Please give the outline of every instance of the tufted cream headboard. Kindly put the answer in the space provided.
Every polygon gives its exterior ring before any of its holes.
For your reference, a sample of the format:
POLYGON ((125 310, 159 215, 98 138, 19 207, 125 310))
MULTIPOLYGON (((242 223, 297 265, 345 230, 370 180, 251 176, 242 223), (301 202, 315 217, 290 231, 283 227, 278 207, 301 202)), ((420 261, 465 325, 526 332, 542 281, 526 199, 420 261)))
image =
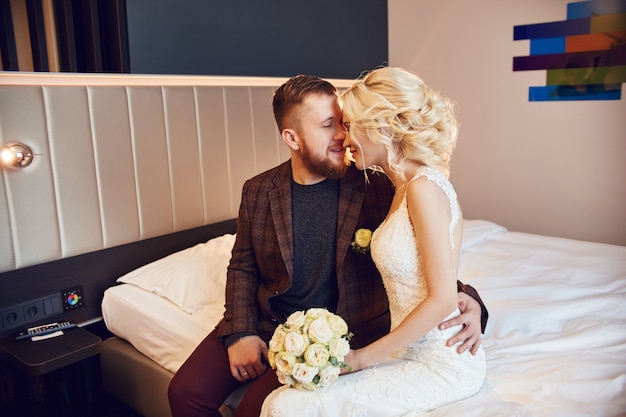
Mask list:
MULTIPOLYGON (((20 170, 2 169, 0 187, 0 272, 16 269, 165 234, 236 217, 242 184, 246 179, 287 159, 289 154, 278 133, 271 109, 271 93, 286 79, 278 78, 148 76, 1 73, 0 78, 0 143, 21 142, 31 146, 36 156, 31 166, 20 170)), ((340 87, 347 81, 330 80, 340 87)))

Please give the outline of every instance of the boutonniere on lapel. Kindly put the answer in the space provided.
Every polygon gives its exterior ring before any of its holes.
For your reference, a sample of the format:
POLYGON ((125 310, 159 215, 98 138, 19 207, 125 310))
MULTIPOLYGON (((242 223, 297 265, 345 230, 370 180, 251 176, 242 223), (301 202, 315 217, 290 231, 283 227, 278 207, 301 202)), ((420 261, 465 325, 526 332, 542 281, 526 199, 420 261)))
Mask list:
POLYGON ((354 251, 359 254, 366 254, 370 248, 370 244, 372 236, 372 231, 364 228, 356 229, 355 236, 353 242, 351 242, 351 246, 354 251))

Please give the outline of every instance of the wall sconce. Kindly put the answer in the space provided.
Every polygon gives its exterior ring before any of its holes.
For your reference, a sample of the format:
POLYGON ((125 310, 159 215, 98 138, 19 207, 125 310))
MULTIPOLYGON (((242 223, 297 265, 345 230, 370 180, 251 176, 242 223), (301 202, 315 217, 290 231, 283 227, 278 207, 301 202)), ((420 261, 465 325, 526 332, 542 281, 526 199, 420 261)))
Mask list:
POLYGON ((32 162, 34 155, 30 147, 21 143, 10 143, 12 144, 5 145, 0 148, 0 163, 4 166, 11 168, 23 168, 27 166, 32 162))

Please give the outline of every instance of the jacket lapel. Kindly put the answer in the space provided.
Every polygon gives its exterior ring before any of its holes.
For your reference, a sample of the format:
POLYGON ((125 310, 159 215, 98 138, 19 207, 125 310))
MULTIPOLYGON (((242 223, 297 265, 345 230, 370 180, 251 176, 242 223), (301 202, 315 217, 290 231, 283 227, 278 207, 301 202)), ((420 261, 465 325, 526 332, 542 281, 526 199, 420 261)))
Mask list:
POLYGON ((365 195, 364 179, 361 172, 353 168, 350 168, 345 178, 340 181, 339 190, 338 215, 338 220, 336 242, 336 266, 342 265, 349 246, 353 239, 353 234, 357 227, 362 206, 365 195))
POLYGON ((291 189, 291 162, 289 160, 281 166, 281 168, 273 179, 274 188, 269 193, 271 211, 280 249, 285 265, 290 277, 293 278, 293 241, 292 218, 291 189))

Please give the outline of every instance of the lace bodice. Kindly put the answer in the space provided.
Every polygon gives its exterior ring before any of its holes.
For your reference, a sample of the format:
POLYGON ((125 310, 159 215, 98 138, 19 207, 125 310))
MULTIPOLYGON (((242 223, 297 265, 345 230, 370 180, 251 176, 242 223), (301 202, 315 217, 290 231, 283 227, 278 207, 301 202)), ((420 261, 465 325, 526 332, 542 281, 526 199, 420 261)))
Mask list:
MULTIPOLYGON (((391 316, 391 329, 397 327, 407 314, 426 298, 428 291, 420 263, 419 250, 409 216, 406 197, 405 193, 397 210, 390 214, 374 233, 372 238, 371 245, 372 258, 381 274, 389 300, 391 316)), ((423 166, 417 170, 416 174, 409 182, 424 177, 438 185, 448 198, 451 215, 451 221, 449 227, 450 248, 454 248, 454 229, 459 220, 460 213, 457 201, 457 197, 452 185, 445 176, 434 168, 423 166)))

